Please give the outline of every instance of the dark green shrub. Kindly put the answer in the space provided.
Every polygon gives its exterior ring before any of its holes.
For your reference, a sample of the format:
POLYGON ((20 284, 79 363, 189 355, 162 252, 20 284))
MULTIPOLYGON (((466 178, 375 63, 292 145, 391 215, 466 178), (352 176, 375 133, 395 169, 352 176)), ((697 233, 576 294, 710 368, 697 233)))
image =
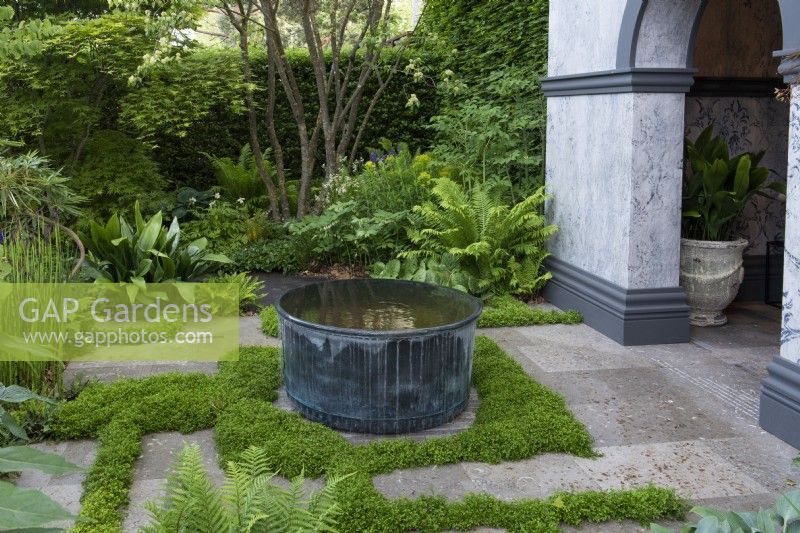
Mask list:
POLYGON ((479 86, 463 89, 441 113, 433 117, 431 127, 436 133, 436 142, 433 154, 439 162, 455 168, 462 182, 506 185, 512 184, 511 191, 514 197, 523 197, 544 184, 543 160, 546 119, 544 98, 539 89, 539 82, 535 72, 521 68, 508 68, 488 74, 479 86))
POLYGON ((304 270, 308 265, 308 259, 298 247, 294 239, 287 237, 276 238, 252 243, 233 252, 231 258, 237 269, 245 271, 279 272, 292 273, 304 270))
POLYGON ((194 218, 205 209, 208 209, 212 202, 219 199, 221 195, 212 189, 200 191, 190 187, 182 187, 177 191, 174 201, 169 205, 172 217, 183 220, 183 219, 194 218))
POLYGON ((422 52, 434 55, 448 52, 439 61, 439 69, 428 73, 435 79, 440 78, 439 86, 441 102, 433 126, 435 153, 449 163, 454 165, 469 178, 510 179, 521 198, 543 183, 542 164, 544 153, 545 120, 544 103, 537 79, 546 72, 548 41, 548 0, 537 0, 509 2, 502 0, 428 0, 419 29, 422 52))
POLYGON ((472 82, 478 82, 486 75, 502 66, 531 67, 536 73, 544 73, 547 61, 548 39, 548 0, 517 1, 497 0, 428 0, 419 30, 423 37, 424 44, 435 49, 449 52, 450 68, 464 74, 472 82))
POLYGON ((243 224, 250 216, 246 208, 222 201, 216 201, 207 209, 200 209, 195 212, 195 216, 192 220, 182 223, 181 228, 187 242, 202 238, 206 238, 209 242, 209 248, 217 253, 229 255, 248 243, 247 235, 242 231, 243 224))
POLYGON ((115 212, 126 211, 138 200, 148 213, 151 204, 160 198, 167 183, 159 172, 157 164, 153 161, 147 150, 140 142, 118 131, 104 130, 96 133, 87 143, 84 156, 70 185, 80 194, 88 199, 88 204, 96 216, 106 218, 115 212))

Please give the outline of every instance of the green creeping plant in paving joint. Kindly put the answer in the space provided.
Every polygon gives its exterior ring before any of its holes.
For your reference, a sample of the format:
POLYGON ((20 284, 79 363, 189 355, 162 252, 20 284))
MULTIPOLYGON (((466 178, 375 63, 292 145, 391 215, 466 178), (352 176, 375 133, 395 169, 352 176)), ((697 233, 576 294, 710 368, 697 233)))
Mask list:
POLYGON ((578 324, 582 322, 582 315, 576 311, 546 310, 530 306, 509 295, 493 297, 486 305, 478 321, 478 328, 507 327, 515 327, 554 324, 578 324))
POLYGON ((485 526, 506 528, 511 531, 557 531, 560 523, 633 519, 644 523, 663 518, 682 518, 686 507, 672 490, 647 487, 629 491, 559 493, 546 500, 502 501, 486 495, 471 495, 456 503, 437 497, 388 500, 373 487, 371 477, 399 469, 466 462, 498 463, 529 458, 542 453, 567 453, 582 457, 594 457, 589 434, 570 412, 561 397, 531 379, 517 363, 488 338, 477 337, 472 382, 481 400, 473 426, 456 435, 425 440, 386 439, 363 445, 353 445, 337 432, 273 405, 281 380, 280 352, 277 348, 243 347, 239 362, 221 362, 218 375, 190 374, 166 374, 143 379, 124 379, 112 384, 91 384, 73 401, 61 405, 54 418, 53 429, 59 439, 94 438, 100 442, 99 453, 84 482, 81 516, 87 520, 76 525, 76 532, 119 532, 136 461, 141 453, 141 438, 148 433, 175 431, 189 433, 213 427, 221 462, 236 461, 253 445, 265 450, 266 468, 289 478, 303 474, 308 478, 350 476, 337 487, 336 500, 342 511, 338 519, 340 531, 435 531, 485 526))
POLYGON ((279 337, 279 319, 275 307, 270 305, 263 309, 260 314, 262 332, 267 336, 276 338, 279 337))

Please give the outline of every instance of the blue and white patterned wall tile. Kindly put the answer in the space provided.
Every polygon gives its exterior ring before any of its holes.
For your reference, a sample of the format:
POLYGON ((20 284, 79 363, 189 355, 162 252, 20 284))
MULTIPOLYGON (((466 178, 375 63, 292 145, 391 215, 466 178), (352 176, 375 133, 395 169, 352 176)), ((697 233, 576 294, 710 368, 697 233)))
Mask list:
POLYGON ((792 87, 791 111, 788 150, 788 163, 786 217, 786 243, 784 267, 783 308, 783 315, 781 339, 781 356, 796 363, 800 363, 800 84, 792 87))

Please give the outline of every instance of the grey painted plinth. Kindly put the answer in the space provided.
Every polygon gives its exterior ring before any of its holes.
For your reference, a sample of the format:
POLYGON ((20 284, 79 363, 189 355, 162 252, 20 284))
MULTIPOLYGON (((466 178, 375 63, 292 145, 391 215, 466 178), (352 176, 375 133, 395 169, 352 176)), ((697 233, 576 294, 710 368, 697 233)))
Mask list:
POLYGON ((776 357, 768 367, 768 376, 762 384, 759 418, 759 422, 761 427, 796 448, 800 448, 800 365, 780 357, 776 357))
POLYGON ((558 259, 551 257, 546 264, 554 276, 544 289, 544 295, 550 302, 563 309, 575 309, 582 313, 585 324, 625 346, 638 345, 683 343, 689 341, 688 308, 683 288, 625 289, 558 259))

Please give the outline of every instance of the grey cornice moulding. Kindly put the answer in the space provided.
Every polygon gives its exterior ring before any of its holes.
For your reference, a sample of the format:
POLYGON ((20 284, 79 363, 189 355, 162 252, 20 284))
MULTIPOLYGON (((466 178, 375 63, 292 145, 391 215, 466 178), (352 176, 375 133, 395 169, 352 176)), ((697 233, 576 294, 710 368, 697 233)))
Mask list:
POLYGON ((797 80, 800 75, 800 49, 792 52, 779 56, 784 58, 780 64, 778 69, 778 73, 784 76, 785 83, 797 83, 797 80))
POLYGON ((542 88, 545 95, 550 97, 601 94, 630 93, 688 93, 694 82, 694 69, 629 68, 562 76, 549 77, 542 79, 542 88))
POLYGON ((623 345, 644 345, 688 342, 690 333, 685 292, 681 287, 634 289, 626 289, 552 256, 546 260, 546 268, 554 275, 544 288, 544 295, 546 299, 561 309, 575 309, 581 313, 586 324, 623 345))

